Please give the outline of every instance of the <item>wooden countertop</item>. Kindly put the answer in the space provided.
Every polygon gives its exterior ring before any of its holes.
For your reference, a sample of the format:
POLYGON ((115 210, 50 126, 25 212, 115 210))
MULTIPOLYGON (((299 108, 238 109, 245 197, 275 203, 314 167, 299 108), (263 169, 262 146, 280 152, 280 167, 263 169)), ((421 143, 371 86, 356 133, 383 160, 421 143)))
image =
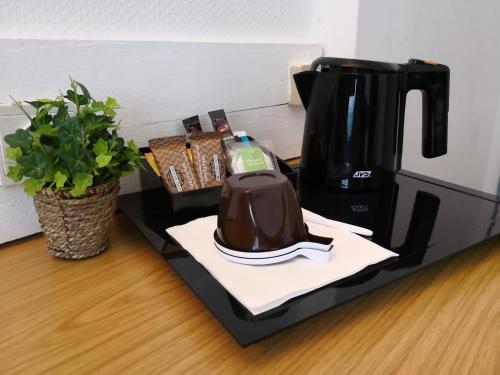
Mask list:
POLYGON ((190 290, 123 215, 119 214, 113 228, 110 250, 97 257, 83 261, 63 261, 48 255, 42 235, 0 247, 0 373, 104 373, 175 373, 184 372, 203 374, 215 372, 238 373, 317 373, 426 374, 437 373, 462 374, 499 374, 500 282, 500 241, 498 237, 430 268, 316 317, 245 349, 238 345, 190 290))

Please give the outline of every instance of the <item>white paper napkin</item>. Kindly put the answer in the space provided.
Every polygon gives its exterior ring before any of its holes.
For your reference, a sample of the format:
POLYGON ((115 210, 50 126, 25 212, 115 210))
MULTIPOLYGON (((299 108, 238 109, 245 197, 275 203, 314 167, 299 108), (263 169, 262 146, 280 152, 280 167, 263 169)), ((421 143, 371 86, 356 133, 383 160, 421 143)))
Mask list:
POLYGON ((328 263, 323 263, 312 261, 302 257, 298 257, 286 262, 272 265, 258 266, 237 264, 229 261, 220 256, 213 242, 213 234, 217 225, 217 215, 197 219, 186 224, 168 228, 167 233, 171 236, 201 264, 205 267, 218 282, 255 316, 280 305, 290 299, 357 273, 368 266, 398 255, 375 244, 357 235, 342 230, 330 228, 319 224, 308 223, 309 230, 312 234, 334 238, 332 260, 328 263))

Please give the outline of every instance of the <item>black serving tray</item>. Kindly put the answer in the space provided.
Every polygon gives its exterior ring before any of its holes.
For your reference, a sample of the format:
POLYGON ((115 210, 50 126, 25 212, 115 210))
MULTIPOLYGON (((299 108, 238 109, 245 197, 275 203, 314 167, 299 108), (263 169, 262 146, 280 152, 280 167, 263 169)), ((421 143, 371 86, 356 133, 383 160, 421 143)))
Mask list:
POLYGON ((482 241, 500 234, 499 202, 497 197, 401 170, 396 176, 396 183, 386 188, 372 191, 347 193, 343 191, 324 190, 296 181, 302 206, 329 218, 367 227, 374 231, 373 241, 399 254, 397 260, 390 260, 368 267, 357 274, 293 299, 270 311, 254 316, 225 290, 193 257, 166 234, 165 229, 170 226, 184 223, 195 218, 217 213, 217 207, 201 206, 182 211, 182 215, 174 215, 166 210, 163 203, 168 199, 167 191, 162 186, 137 193, 120 196, 119 207, 130 219, 219 321, 241 346, 249 345, 322 312, 386 285, 449 257, 482 241))
MULTIPOLYGON (((205 208, 208 210, 215 210, 219 204, 222 186, 217 186, 190 191, 173 193, 164 187, 161 177, 154 172, 148 162, 144 160, 144 169, 140 169, 140 179, 142 191, 146 191, 163 187, 167 194, 159 196, 155 195, 156 202, 163 205, 163 207, 167 207, 168 211, 173 215, 190 217, 190 213, 200 208, 205 208)), ((286 176, 295 188, 297 184, 297 172, 293 169, 285 162, 276 156, 277 162, 281 172, 286 176)), ((139 149, 143 155, 150 152, 150 147, 144 147, 139 149)))

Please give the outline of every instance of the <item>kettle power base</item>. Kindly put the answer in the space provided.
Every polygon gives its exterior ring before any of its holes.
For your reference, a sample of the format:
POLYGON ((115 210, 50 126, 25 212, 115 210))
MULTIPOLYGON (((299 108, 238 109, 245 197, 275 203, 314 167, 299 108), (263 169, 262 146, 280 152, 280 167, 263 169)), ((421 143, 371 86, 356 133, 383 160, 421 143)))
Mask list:
MULTIPOLYGON (((216 207, 202 207, 189 213, 190 217, 171 216, 165 209, 166 191, 162 187, 131 194, 119 196, 119 208, 163 257, 169 265, 183 280, 241 346, 251 345, 291 326, 384 286, 450 257, 480 242, 500 235, 500 203, 497 197, 402 170, 396 176, 396 188, 388 195, 381 190, 376 192, 374 202, 378 205, 375 211, 375 222, 374 241, 399 254, 398 258, 388 260, 366 268, 357 274, 293 299, 270 311, 254 316, 236 300, 185 250, 167 235, 165 228, 183 223, 198 217, 216 214, 216 207), (386 214, 393 210, 393 219, 388 220, 386 214), (424 199, 415 198, 423 193, 424 199)), ((349 211, 338 210, 339 201, 334 202, 328 197, 306 192, 299 186, 303 207, 333 219, 361 226, 367 226, 364 221, 372 208, 372 201, 362 202, 344 202, 349 211), (359 221, 354 220, 353 214, 360 215, 359 221)), ((164 272, 171 272, 167 266, 164 272)))

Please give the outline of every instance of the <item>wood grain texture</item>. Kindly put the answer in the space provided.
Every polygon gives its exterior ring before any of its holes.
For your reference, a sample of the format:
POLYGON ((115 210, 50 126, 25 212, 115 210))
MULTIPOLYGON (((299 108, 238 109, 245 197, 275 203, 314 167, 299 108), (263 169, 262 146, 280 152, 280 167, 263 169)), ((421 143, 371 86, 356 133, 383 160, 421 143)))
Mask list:
POLYGON ((47 254, 43 237, 39 235, 0 248, 0 373, 45 373, 56 374, 103 373, 254 373, 419 374, 500 374, 499 350, 500 298, 500 241, 496 238, 410 277, 313 318, 246 349, 241 349, 183 282, 128 221, 123 215, 119 215, 113 228, 110 250, 95 258, 76 262, 58 260, 47 254))

